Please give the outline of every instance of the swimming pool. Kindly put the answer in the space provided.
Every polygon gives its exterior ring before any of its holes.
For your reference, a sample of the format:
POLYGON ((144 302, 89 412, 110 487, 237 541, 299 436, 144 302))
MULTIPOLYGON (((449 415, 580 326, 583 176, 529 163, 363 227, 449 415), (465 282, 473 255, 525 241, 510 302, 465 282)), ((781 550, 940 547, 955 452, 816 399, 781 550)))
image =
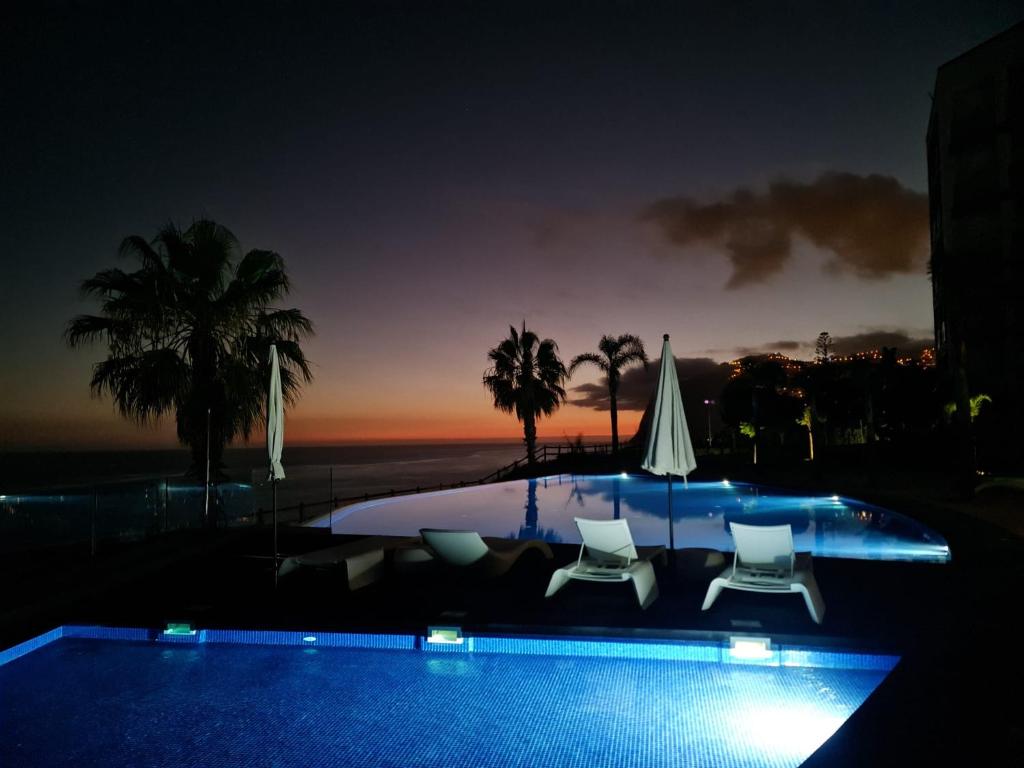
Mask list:
POLYGON ((202 630, 193 635, 169 636, 152 630, 65 626, 0 655, 0 765, 151 766, 359 766, 596 768, 783 767, 798 766, 856 710, 897 663, 898 657, 782 646, 771 648, 763 658, 744 658, 724 643, 587 638, 471 637, 460 645, 434 645, 417 636, 202 630))
MULTIPOLYGON (((335 533, 351 534, 416 535, 421 527, 474 529, 483 535, 516 538, 542 538, 551 542, 580 543, 573 517, 628 519, 635 542, 641 545, 669 544, 667 481, 643 476, 583 476, 561 475, 529 480, 521 480, 358 503, 313 521, 311 525, 330 526, 335 533)), ((733 547, 727 524, 734 521, 766 524, 791 523, 796 549, 824 557, 935 562, 949 562, 950 550, 942 536, 921 523, 896 512, 840 496, 795 495, 743 482, 673 482, 674 539, 677 547, 705 547, 731 552, 733 547)))

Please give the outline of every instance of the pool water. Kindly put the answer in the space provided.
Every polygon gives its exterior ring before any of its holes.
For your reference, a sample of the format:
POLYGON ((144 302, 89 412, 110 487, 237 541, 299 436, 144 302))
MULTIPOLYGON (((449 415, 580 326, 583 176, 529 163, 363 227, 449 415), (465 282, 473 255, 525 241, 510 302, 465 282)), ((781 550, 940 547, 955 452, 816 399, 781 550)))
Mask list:
POLYGON ((253 641, 252 633, 210 633, 221 642, 112 641, 66 635, 0 666, 0 766, 401 766, 402 767, 535 766, 539 768, 797 767, 853 713, 895 665, 896 657, 794 651, 790 656, 775 654, 773 665, 722 663, 720 647, 695 644, 472 638, 476 645, 434 648, 388 635, 376 645, 393 647, 343 647, 355 637, 355 645, 373 646, 366 636, 288 636, 286 646, 253 641), (799 660, 826 666, 786 666, 799 660))
MULTIPOLYGON (((542 538, 551 542, 580 543, 573 518, 627 519, 637 545, 669 545, 668 486, 666 479, 620 475, 586 476, 559 475, 365 502, 340 509, 311 523, 345 534, 417 535, 420 528, 431 527, 477 530, 481 535, 516 538, 542 538)), ((950 558, 949 546, 940 534, 905 515, 845 497, 797 495, 753 484, 722 482, 685 482, 674 481, 671 496, 675 547, 704 547, 728 551, 734 550, 728 523, 775 524, 788 523, 792 526, 796 548, 822 557, 947 562, 950 558)))

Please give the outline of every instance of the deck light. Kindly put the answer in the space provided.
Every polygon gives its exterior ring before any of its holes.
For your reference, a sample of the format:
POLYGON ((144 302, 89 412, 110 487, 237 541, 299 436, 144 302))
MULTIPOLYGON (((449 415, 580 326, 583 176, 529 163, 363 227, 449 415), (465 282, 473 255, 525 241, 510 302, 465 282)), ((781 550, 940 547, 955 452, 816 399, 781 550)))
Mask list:
POLYGON ((428 628, 428 633, 426 641, 433 644, 462 644, 464 641, 460 627, 448 627, 434 626, 428 628))
POLYGON ((722 482, 723 486, 729 487, 731 485, 729 480, 727 479, 723 479, 722 482))
POLYGON ((832 494, 831 499, 834 502, 836 502, 840 501, 840 497, 837 495, 833 495, 832 494))
POLYGON ((761 660, 770 658, 772 655, 770 638, 760 637, 735 637, 730 637, 730 654, 733 658, 749 660, 761 660))
POLYGON ((627 479, 628 479, 629 476, 627 472, 622 472, 621 475, 622 478, 627 479))

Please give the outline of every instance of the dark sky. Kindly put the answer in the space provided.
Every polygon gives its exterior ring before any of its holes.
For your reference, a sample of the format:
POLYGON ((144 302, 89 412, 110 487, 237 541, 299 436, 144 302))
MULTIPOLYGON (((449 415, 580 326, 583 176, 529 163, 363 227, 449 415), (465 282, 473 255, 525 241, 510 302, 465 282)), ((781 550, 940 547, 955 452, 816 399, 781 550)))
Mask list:
MULTIPOLYGON (((247 248, 270 248, 284 255, 295 285, 290 301, 316 321, 319 336, 308 345, 318 378, 290 418, 297 440, 515 435, 515 421, 492 413, 479 381, 487 349, 523 318, 542 335, 555 337, 566 357, 594 348, 601 333, 639 333, 656 355, 661 332, 670 332, 677 356, 727 359, 742 350, 780 348, 799 355, 822 329, 841 337, 898 332, 912 343, 931 334, 924 138, 936 66, 1024 18, 1022 3, 425 3, 262 4, 258 3, 29 3, 0 26, 0 238, 4 267, 0 321, 11 331, 0 412, 0 446, 171 443, 170 430, 139 432, 87 395, 90 367, 102 350, 68 351, 59 338, 68 318, 91 307, 76 293, 79 280, 115 263, 119 239, 208 215, 231 228, 247 248)), ((604 432, 605 414, 570 406, 541 428, 544 435, 604 432)))

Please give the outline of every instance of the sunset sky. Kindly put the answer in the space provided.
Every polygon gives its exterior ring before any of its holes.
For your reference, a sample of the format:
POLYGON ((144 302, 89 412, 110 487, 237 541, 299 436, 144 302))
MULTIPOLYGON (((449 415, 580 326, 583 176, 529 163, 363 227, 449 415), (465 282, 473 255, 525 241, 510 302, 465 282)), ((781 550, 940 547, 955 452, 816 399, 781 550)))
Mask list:
MULTIPOLYGON (((117 244, 130 233, 151 238, 163 224, 207 216, 232 229, 245 248, 273 249, 284 257, 294 286, 286 305, 300 307, 317 327, 307 349, 317 376, 286 422, 288 443, 522 436, 515 418, 494 411, 481 384, 488 349, 519 323, 557 341, 564 358, 595 349, 601 334, 637 333, 655 359, 666 331, 678 357, 725 360, 756 349, 809 357, 823 329, 847 345, 873 346, 880 332, 910 348, 932 336, 924 137, 936 67, 1022 18, 1019 2, 921 3, 479 3, 346 3, 317 10, 295 5, 80 3, 26 4, 0 27, 0 259, 0 309, 5 351, 0 381, 0 449, 174 445, 173 422, 140 430, 89 395, 90 368, 104 349, 68 350, 60 337, 69 318, 95 308, 77 293, 80 280, 117 263, 117 244)), ((608 434, 607 412, 571 404, 540 425, 541 437, 608 434)), ((623 412, 620 429, 628 435, 640 414, 623 412)), ((596 382, 591 369, 578 374, 571 386, 596 382)))

